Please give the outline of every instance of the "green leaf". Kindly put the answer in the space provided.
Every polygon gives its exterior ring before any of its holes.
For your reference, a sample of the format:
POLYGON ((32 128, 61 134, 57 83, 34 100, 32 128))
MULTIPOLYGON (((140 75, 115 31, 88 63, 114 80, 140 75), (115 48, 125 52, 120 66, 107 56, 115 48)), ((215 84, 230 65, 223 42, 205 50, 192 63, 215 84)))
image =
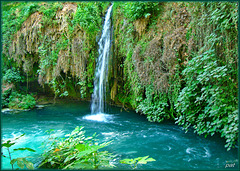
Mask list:
POLYGON ((6 141, 8 142, 2 144, 2 147, 4 147, 8 148, 14 145, 16 143, 12 143, 11 140, 6 141))
POLYGON ((146 157, 141 157, 141 159, 137 162, 141 164, 146 164, 147 163, 146 159, 150 156, 144 156, 146 157))
POLYGON ((22 158, 17 158, 17 164, 22 170, 24 168, 24 164, 22 158))
POLYGON ((134 160, 132 159, 124 159, 119 161, 121 162, 119 163, 126 164, 134 164, 134 160))
POLYGON ((30 170, 34 170, 34 166, 33 163, 28 161, 29 162, 25 163, 27 168, 30 170))
POLYGON ((25 135, 25 134, 26 133, 22 134, 18 137, 17 136, 14 140, 13 138, 13 141, 17 140, 25 135))
POLYGON ((18 160, 16 159, 12 159, 10 162, 11 166, 12 165, 18 160))
POLYGON ((83 144, 79 144, 74 147, 79 151, 84 151, 86 148, 87 147, 83 144))
POLYGON ((67 162, 70 161, 76 157, 76 155, 72 155, 74 156, 68 156, 64 161, 65 164, 67 162))
POLYGON ((13 151, 23 151, 27 150, 32 152, 36 152, 36 151, 30 148, 16 148, 18 149, 13 149, 13 151))
POLYGON ((154 161, 156 161, 156 160, 152 158, 149 158, 145 161, 149 162, 154 161))

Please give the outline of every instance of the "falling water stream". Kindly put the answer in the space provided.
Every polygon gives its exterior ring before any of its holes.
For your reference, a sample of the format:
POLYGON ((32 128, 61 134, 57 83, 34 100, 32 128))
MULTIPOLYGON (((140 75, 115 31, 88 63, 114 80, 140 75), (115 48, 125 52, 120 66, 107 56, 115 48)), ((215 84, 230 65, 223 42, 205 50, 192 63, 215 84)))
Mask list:
POLYGON ((110 19, 112 8, 112 4, 107 11, 103 27, 102 35, 100 40, 98 44, 99 46, 99 51, 98 49, 99 55, 96 70, 95 76, 94 87, 94 91, 92 96, 91 113, 92 114, 100 114, 100 115, 104 113, 106 92, 106 83, 108 71, 108 63, 110 51, 111 43, 111 34, 110 36, 111 30, 111 17, 110 19))

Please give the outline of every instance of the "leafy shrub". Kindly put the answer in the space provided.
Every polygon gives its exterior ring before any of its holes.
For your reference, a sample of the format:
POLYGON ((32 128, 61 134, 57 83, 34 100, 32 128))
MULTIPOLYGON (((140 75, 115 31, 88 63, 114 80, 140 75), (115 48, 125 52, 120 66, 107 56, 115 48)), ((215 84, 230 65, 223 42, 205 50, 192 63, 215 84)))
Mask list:
POLYGON ((54 3, 50 2, 45 4, 47 5, 47 7, 43 6, 41 6, 41 9, 40 7, 39 12, 41 12, 49 19, 53 19, 56 14, 56 13, 58 10, 63 8, 63 5, 61 3, 55 2, 54 3))
POLYGON ((15 91, 13 91, 9 97, 9 105, 8 103, 9 108, 18 109, 30 109, 35 107, 36 103, 36 102, 33 96, 28 94, 27 95, 23 95, 15 91))
POLYGON ((87 82, 85 78, 83 81, 80 81, 76 84, 81 86, 80 90, 81 98, 85 98, 86 96, 86 92, 87 88, 86 83, 87 82))
POLYGON ((97 4, 98 3, 90 2, 88 3, 83 3, 79 4, 76 12, 74 16, 73 22, 72 20, 74 26, 79 25, 86 31, 88 32, 86 33, 91 33, 91 35, 93 35, 97 32, 99 32, 99 30, 101 27, 101 23, 102 21, 101 16, 101 12, 97 4))
POLYGON ((50 133, 48 140, 44 144, 44 148, 46 149, 42 155, 44 159, 40 165, 40 167, 46 168, 65 169, 93 169, 110 168, 114 166, 110 162, 113 156, 113 155, 105 151, 99 151, 103 148, 109 144, 110 142, 100 144, 96 143, 95 134, 91 137, 85 137, 85 131, 82 131, 83 127, 76 127, 74 131, 64 136, 68 138, 58 138, 51 135, 52 130, 48 132, 50 133))
POLYGON ((32 14, 36 12, 39 6, 38 4, 34 3, 27 3, 29 4, 24 7, 23 8, 21 12, 24 14, 25 18, 27 18, 32 14))
POLYGON ((188 64, 186 68, 182 73, 186 82, 186 86, 182 89, 175 105, 176 109, 179 114, 176 123, 183 125, 183 127, 186 131, 192 124, 197 134, 213 135, 217 132, 221 133, 221 137, 225 137, 226 141, 226 146, 228 150, 236 144, 238 137, 238 124, 236 88, 234 83, 229 76, 233 72, 225 66, 221 66, 217 63, 217 59, 215 55, 212 50, 210 50, 202 54, 193 58, 188 64))
POLYGON ((36 103, 36 102, 33 96, 32 96, 28 94, 25 96, 24 94, 22 100, 19 104, 18 107, 24 109, 29 109, 35 107, 36 103))
POLYGON ((141 101, 137 107, 136 111, 139 112, 140 110, 143 114, 147 115, 147 119, 152 122, 160 122, 164 120, 164 119, 168 119, 170 118, 168 106, 169 106, 167 102, 168 101, 167 97, 165 93, 159 93, 159 95, 153 93, 154 91, 152 88, 148 87, 146 89, 146 98, 141 101))
POLYGON ((130 19, 132 21, 136 20, 142 17, 144 17, 146 18, 154 13, 154 12, 159 11, 160 11, 159 3, 158 2, 152 3, 154 2, 133 2, 131 3, 126 3, 124 7, 124 13, 125 17, 130 19))
POLYGON ((22 99, 22 95, 19 93, 15 91, 13 91, 9 97, 9 108, 18 108, 18 105, 22 99))
POLYGON ((19 71, 15 68, 13 67, 12 69, 8 69, 4 75, 3 76, 3 81, 10 83, 17 83, 22 81, 22 78, 19 71))
POLYGON ((231 64, 237 70, 238 45, 238 40, 236 36, 238 33, 237 25, 238 17, 238 3, 234 2, 193 2, 189 4, 188 10, 191 14, 192 19, 189 25, 194 39, 194 45, 193 49, 203 51, 207 51, 210 47, 214 47, 216 54, 220 60, 218 60, 226 64, 231 64))
POLYGON ((43 25, 47 26, 48 25, 52 25, 54 22, 54 17, 56 16, 56 12, 60 9, 64 8, 63 7, 62 3, 56 2, 47 2, 49 3, 45 3, 45 4, 40 6, 40 8, 38 8, 39 12, 43 14, 42 21, 43 25))
POLYGON ((3 92, 1 97, 2 101, 1 100, 2 104, 2 109, 4 107, 8 107, 9 101, 9 97, 12 91, 12 89, 9 89, 3 92))

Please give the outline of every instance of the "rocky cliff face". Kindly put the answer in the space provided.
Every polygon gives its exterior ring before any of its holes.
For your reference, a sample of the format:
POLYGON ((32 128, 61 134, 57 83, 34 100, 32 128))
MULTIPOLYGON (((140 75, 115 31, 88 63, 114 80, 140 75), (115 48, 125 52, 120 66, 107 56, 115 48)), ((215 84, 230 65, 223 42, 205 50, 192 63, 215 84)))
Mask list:
POLYGON ((69 21, 74 13, 76 13, 77 8, 77 4, 65 3, 62 9, 57 11, 55 16, 50 25, 44 23, 43 18, 43 14, 37 12, 29 16, 29 18, 23 23, 21 28, 16 34, 9 50, 9 56, 22 65, 25 72, 30 72, 33 68, 34 63, 40 66, 43 60, 52 60, 46 57, 54 54, 51 53, 55 52, 57 57, 53 60, 53 65, 49 67, 46 66, 40 67, 41 71, 38 75, 38 80, 40 84, 49 83, 54 77, 59 77, 61 72, 66 74, 69 72, 72 77, 82 77, 83 73, 86 68, 86 60, 89 56, 89 52, 83 53, 83 42, 86 41, 86 33, 80 28, 76 28, 73 33, 70 34, 68 29, 69 21), (67 48, 57 47, 59 43, 59 46, 64 46, 63 43, 62 36, 67 42, 67 48))
MULTIPOLYGON (((81 87, 87 86, 92 89, 92 81, 94 74, 95 60, 97 57, 97 35, 100 34, 101 23, 94 23, 94 28, 99 31, 88 32, 81 24, 72 22, 78 19, 79 9, 85 8, 89 7, 83 3, 82 4, 76 3, 58 3, 62 6, 53 11, 49 11, 54 14, 49 14, 45 11, 50 8, 48 3, 41 3, 37 8, 46 10, 42 12, 40 10, 30 15, 22 24, 20 29, 14 34, 13 39, 7 51, 4 52, 9 59, 13 59, 24 72, 38 77, 38 81, 42 86, 49 85, 59 96, 62 92, 66 91, 70 92, 70 96, 72 95, 81 97, 82 93, 86 97, 86 90, 83 88, 81 94, 80 92, 81 87), (89 69, 87 72, 87 66, 89 69), (62 84, 62 86, 57 85, 62 84)), ((97 19, 101 19, 101 15, 99 15, 97 19)), ((100 9, 96 9, 100 14, 100 9)), ((97 8, 97 4, 94 4, 97 8)))
MULTIPOLYGON (((56 11, 52 18, 45 16, 44 12, 37 11, 29 16, 22 24, 20 29, 15 34, 8 51, 5 53, 23 68, 24 73, 37 75, 39 84, 49 84, 54 80, 61 82, 68 81, 72 78, 77 80, 86 85, 86 76, 92 79, 95 63, 97 56, 97 51, 96 40, 89 40, 89 34, 82 28, 78 24, 72 31, 70 27, 78 8, 77 3, 63 3, 61 8, 56 11), (89 68, 91 72, 86 71, 88 65, 93 68, 89 68), (33 73, 35 67, 38 73, 33 73), (94 52, 92 59, 89 55, 94 52), (90 59, 93 64, 89 64, 90 59)), ((181 54, 185 53, 184 45, 186 44, 185 39, 186 28, 189 21, 185 19, 188 15, 185 8, 185 13, 180 9, 176 8, 178 15, 172 16, 171 21, 175 16, 176 23, 172 22, 162 22, 163 19, 159 16, 156 27, 150 31, 146 31, 150 22, 150 17, 137 19, 133 23, 133 30, 140 41, 145 36, 145 41, 149 41, 148 45, 144 48, 140 45, 133 47, 132 59, 134 59, 136 71, 143 84, 149 84, 154 79, 154 84, 157 89, 161 89, 167 92, 169 72, 173 72, 173 66, 176 59, 176 52, 182 50, 181 54), (148 56, 149 62, 145 61, 145 56, 148 56), (163 30, 167 30, 167 33, 163 34, 163 30), (150 74, 155 76, 151 78, 150 74)), ((126 54, 119 54, 118 51, 120 44, 119 39, 125 39, 124 35, 118 33, 120 26, 123 33, 127 31, 126 25, 130 22, 124 18, 116 16, 120 18, 114 18, 115 35, 115 44, 114 55, 112 55, 109 80, 110 80, 111 99, 115 100, 118 88, 122 89, 123 80, 121 78, 123 75, 123 70, 119 67, 125 58, 126 54)), ((46 3, 42 3, 39 8, 48 7, 46 3)), ((88 80, 88 84, 92 84, 91 80, 88 80)), ((133 35, 127 35, 130 37, 133 35)), ((74 88, 76 85, 72 85, 74 88)))
MULTIPOLYGON (((108 3, 93 3, 89 5, 86 3, 72 3, 68 2, 55 4, 55 9, 47 3, 39 3, 36 12, 30 15, 22 24, 19 30, 15 33, 7 51, 3 50, 7 57, 15 60, 26 74, 37 76, 39 84, 43 85, 49 85, 59 95, 66 91, 71 91, 70 95, 86 97, 90 98, 92 91, 95 66, 95 62, 98 56, 97 48, 97 41, 101 33, 102 16, 103 16, 108 3), (84 19, 84 12, 87 16, 84 19)), ((113 16, 114 30, 112 52, 109 69, 109 98, 116 102, 121 102, 120 97, 117 97, 117 92, 126 94, 126 82, 139 85, 133 92, 138 93, 142 92, 144 97, 144 92, 147 85, 152 84, 155 92, 168 92, 171 78, 174 77, 176 70, 176 65, 181 65, 182 69, 187 64, 191 53, 198 50, 196 43, 204 44, 199 40, 194 40, 194 27, 190 24, 192 15, 194 15, 194 10, 190 10, 189 5, 181 3, 155 3, 151 6, 141 6, 141 13, 146 14, 137 18, 132 19, 125 16, 132 9, 125 4, 117 3, 113 12, 113 16)), ((133 12, 129 16, 137 14, 133 12)))
MULTIPOLYGON (((146 97, 146 91, 147 87, 152 86, 152 94, 157 94, 163 92, 167 93, 171 89, 170 85, 176 72, 176 65, 180 65, 185 66, 191 52, 191 47, 193 43, 192 38, 188 42, 186 39, 186 34, 189 28, 189 24, 191 19, 191 16, 186 6, 183 6, 178 3, 157 3, 156 6, 159 10, 155 13, 150 11, 146 12, 147 17, 144 16, 136 19, 133 21, 124 17, 123 8, 124 7, 115 9, 115 14, 114 18, 115 24, 114 26, 115 30, 115 54, 118 58, 119 64, 123 63, 123 65, 119 65, 119 69, 123 70, 118 72, 123 74, 123 79, 118 80, 118 84, 125 88, 129 87, 129 90, 123 90, 124 94, 129 92, 130 98, 136 99, 139 96, 139 100, 146 97), (130 87, 125 83, 129 81, 130 87)), ((138 99, 131 102, 131 106, 138 107, 138 99)), ((118 98, 124 103, 126 97, 123 96, 118 98)))

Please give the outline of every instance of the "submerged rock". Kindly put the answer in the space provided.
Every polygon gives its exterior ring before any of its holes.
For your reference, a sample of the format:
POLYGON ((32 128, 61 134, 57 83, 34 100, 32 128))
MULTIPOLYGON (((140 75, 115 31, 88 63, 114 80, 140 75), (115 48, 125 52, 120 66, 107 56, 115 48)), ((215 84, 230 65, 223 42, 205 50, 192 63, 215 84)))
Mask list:
POLYGON ((36 105, 35 107, 39 109, 41 109, 45 107, 44 105, 36 105))

